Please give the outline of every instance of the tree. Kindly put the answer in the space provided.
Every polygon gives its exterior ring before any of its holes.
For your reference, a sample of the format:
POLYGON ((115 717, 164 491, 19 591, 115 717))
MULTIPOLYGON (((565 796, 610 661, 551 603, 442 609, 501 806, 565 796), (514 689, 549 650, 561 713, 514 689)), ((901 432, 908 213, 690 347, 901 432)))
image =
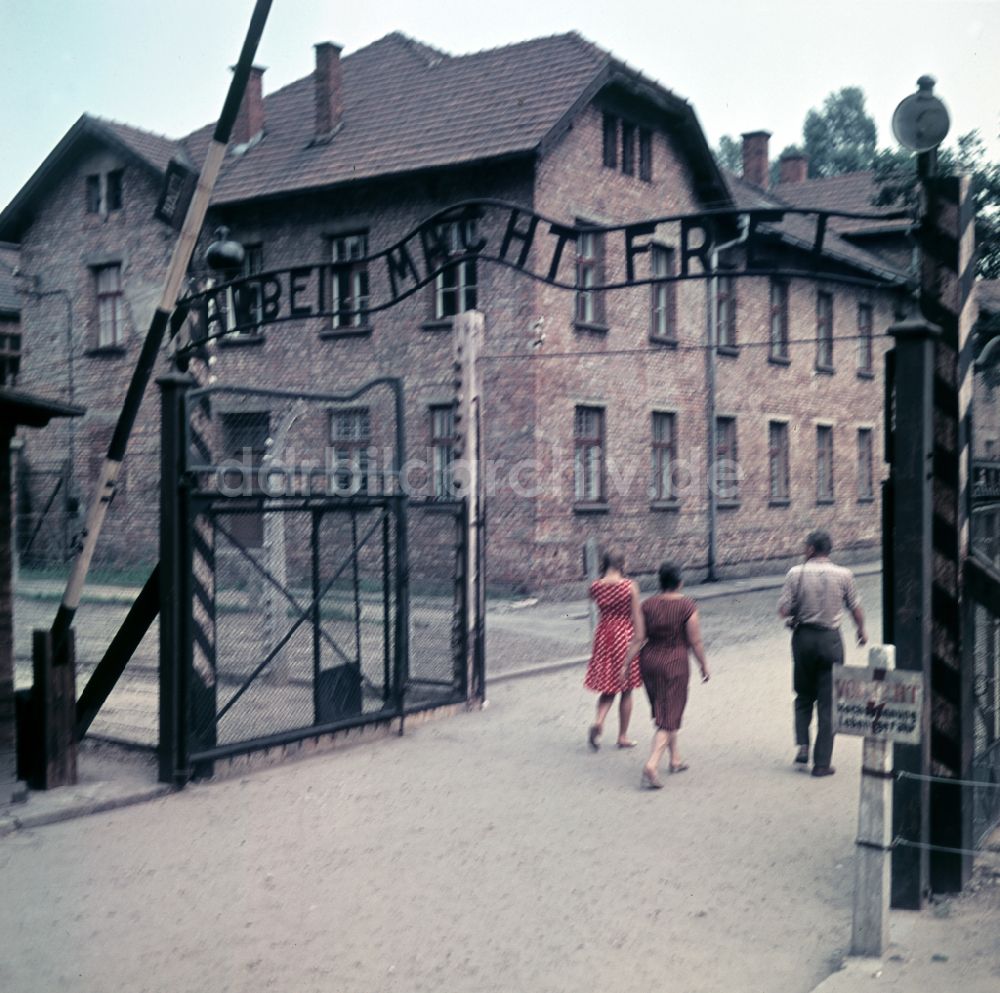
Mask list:
POLYGON ((736 139, 729 135, 722 135, 715 153, 715 158, 721 167, 737 174, 742 172, 742 145, 736 139))
POLYGON ((865 96, 861 87, 845 87, 826 96, 821 112, 811 108, 806 117, 803 128, 804 147, 809 159, 809 174, 811 178, 832 176, 872 168, 877 150, 877 128, 874 120, 866 111, 865 96))
MULTIPOLYGON (((987 160, 985 147, 978 130, 958 136, 955 147, 939 151, 937 171, 942 176, 965 174, 970 177, 970 192, 976 211, 977 274, 984 278, 1000 279, 1000 166, 987 160)), ((878 205, 899 205, 917 209, 920 187, 916 172, 916 156, 905 152, 884 150, 878 153, 874 163, 876 183, 879 191, 874 202, 878 205)))

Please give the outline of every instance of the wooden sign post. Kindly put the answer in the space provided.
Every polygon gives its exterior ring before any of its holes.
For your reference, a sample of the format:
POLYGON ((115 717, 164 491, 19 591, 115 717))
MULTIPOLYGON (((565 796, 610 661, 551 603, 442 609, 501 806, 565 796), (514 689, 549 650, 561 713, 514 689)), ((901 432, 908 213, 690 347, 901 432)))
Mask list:
POLYGON ((919 744, 924 696, 923 674, 895 670, 895 646, 887 645, 869 648, 869 667, 835 666, 833 675, 835 732, 864 736, 859 806, 851 951, 853 955, 879 957, 889 942, 889 915, 891 884, 892 816, 892 747, 894 742, 919 744))

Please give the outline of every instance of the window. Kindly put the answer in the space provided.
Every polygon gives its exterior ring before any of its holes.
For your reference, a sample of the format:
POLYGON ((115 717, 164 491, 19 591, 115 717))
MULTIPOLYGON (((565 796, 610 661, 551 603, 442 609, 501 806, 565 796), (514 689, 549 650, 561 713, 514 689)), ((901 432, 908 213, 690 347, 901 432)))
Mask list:
MULTIPOLYGON (((475 258, 449 264, 435 279, 434 319, 446 319, 468 310, 474 310, 477 305, 477 266, 475 258)), ((460 254, 468 251, 468 246, 475 245, 478 237, 476 221, 471 219, 459 222, 451 222, 442 226, 439 234, 449 253, 460 254)))
POLYGON ((453 496, 453 473, 455 434, 454 404, 433 406, 430 408, 431 424, 432 486, 434 496, 440 498, 449 498, 453 496))
POLYGON ((603 163, 605 167, 616 168, 617 164, 617 118, 613 115, 605 113, 603 117, 603 163))
POLYGON ((770 283, 770 357, 786 361, 789 357, 789 341, 788 284, 785 280, 772 279, 770 283))
POLYGON ((331 411, 330 441, 336 470, 337 487, 350 493, 367 492, 368 486, 370 436, 370 413, 368 408, 358 408, 331 411))
POLYGON ((367 263, 363 261, 368 252, 367 234, 362 232, 334 237, 331 242, 332 280, 331 293, 332 327, 336 329, 361 327, 367 325, 368 320, 369 284, 367 263))
MULTIPOLYGON (((669 282, 651 284, 651 336, 655 338, 676 341, 677 332, 676 323, 676 284, 669 282)), ((652 273, 653 277, 665 277, 675 275, 675 254, 673 249, 658 245, 653 245, 651 259, 652 273)))
POLYGON ((827 503, 834 501, 834 471, 833 430, 832 426, 820 425, 817 428, 817 502, 827 503))
MULTIPOLYGON (((249 494, 259 491, 259 470, 267 453, 270 427, 268 412, 242 412, 222 415, 223 444, 228 457, 239 463, 242 468, 244 481, 250 484, 243 490, 249 494)), ((258 549, 264 546, 264 514, 258 511, 223 516, 221 522, 231 535, 233 540, 246 549, 258 549)))
POLYGON ((735 417, 717 417, 716 422, 716 453, 712 476, 718 500, 726 502, 735 502, 739 500, 739 476, 736 421, 735 417))
POLYGON ((770 421, 768 426, 769 438, 769 475, 770 485, 769 494, 772 501, 782 502, 789 500, 790 495, 789 446, 789 436, 788 423, 783 421, 770 421))
POLYGON ((858 374, 869 375, 873 373, 873 309, 870 304, 862 303, 858 307, 858 337, 857 368, 858 374))
POLYGON ((873 431, 869 428, 859 428, 857 436, 857 450, 858 464, 857 475, 859 500, 869 500, 874 498, 873 440, 873 431))
POLYGON ((601 292, 586 289, 603 282, 603 234, 596 232, 579 232, 577 239, 577 270, 576 319, 578 323, 589 325, 602 325, 604 318, 604 301, 601 292))
POLYGON ((825 371, 832 371, 833 367, 833 298, 830 293, 821 291, 817 295, 817 343, 816 368, 825 371))
POLYGON ((110 172, 106 174, 106 196, 107 210, 110 211, 121 209, 123 201, 123 170, 118 169, 110 172))
POLYGON ((98 332, 97 344, 99 348, 118 346, 124 342, 123 297, 121 281, 121 267, 119 263, 99 267, 94 270, 95 276, 98 332))
POLYGON ((652 180, 652 135, 649 129, 643 128, 639 128, 639 178, 647 182, 652 180))
POLYGON ((121 209, 123 205, 123 169, 119 169, 100 174, 92 174, 85 177, 85 203, 87 213, 96 214, 104 214, 121 209))
POLYGON ((622 122, 622 153, 621 168, 623 173, 629 175, 635 175, 636 128, 633 124, 626 122, 622 122))
POLYGON ((735 281, 732 276, 721 274, 716 277, 717 333, 717 346, 724 348, 733 348, 737 347, 736 328, 736 308, 735 281))
POLYGON ((652 416, 652 481, 651 496, 654 501, 670 501, 676 498, 673 483, 673 468, 676 457, 676 429, 675 414, 654 412, 652 416))
POLYGON ((88 213, 99 213, 101 209, 101 175, 87 175, 85 183, 85 189, 86 209, 88 213))
POLYGON ((574 498, 577 503, 601 503, 604 498, 604 464, 603 460, 604 438, 604 409, 599 407, 578 406, 575 411, 574 434, 574 498))
MULTIPOLYGON (((260 282, 250 281, 235 287, 227 287, 225 300, 226 316, 226 327, 228 331, 235 331, 240 335, 257 336, 263 319, 260 282)), ((263 259, 262 246, 258 244, 249 244, 244 246, 244 258, 239 277, 249 277, 263 271, 263 259)))

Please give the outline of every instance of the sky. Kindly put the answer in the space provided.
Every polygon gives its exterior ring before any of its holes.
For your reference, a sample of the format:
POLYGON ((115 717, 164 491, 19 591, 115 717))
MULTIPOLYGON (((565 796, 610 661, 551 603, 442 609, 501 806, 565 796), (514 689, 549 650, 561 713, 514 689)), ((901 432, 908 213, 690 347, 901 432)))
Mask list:
MULTIPOLYGON (((395 30, 456 55, 573 29, 691 102, 713 148, 723 134, 770 130, 772 157, 799 141, 807 112, 843 86, 861 86, 878 129, 880 147, 895 146, 889 123, 896 104, 915 90, 918 76, 931 73, 952 117, 948 145, 957 135, 979 128, 992 160, 1000 162, 1000 0, 640 0, 506 0, 492 3, 410 0, 340 3, 329 0, 274 0, 256 61, 265 67, 265 94, 311 72, 314 43, 328 40, 343 45, 345 55, 395 30)), ((0 0, 0 135, 0 207, 5 206, 82 113, 88 112, 177 138, 217 118, 254 5, 247 0, 0 0)))

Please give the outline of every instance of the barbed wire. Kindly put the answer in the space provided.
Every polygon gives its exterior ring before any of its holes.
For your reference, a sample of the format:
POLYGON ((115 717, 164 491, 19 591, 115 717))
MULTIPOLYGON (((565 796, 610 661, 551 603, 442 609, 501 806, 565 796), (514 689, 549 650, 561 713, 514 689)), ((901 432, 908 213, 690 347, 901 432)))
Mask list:
POLYGON ((1000 783, 990 783, 972 780, 967 780, 927 774, 914 773, 904 770, 896 772, 896 779, 911 779, 928 782, 939 782, 962 786, 967 786, 979 788, 1000 790, 1000 783))
POLYGON ((889 848, 906 847, 935 852, 940 852, 948 854, 966 855, 977 857, 989 855, 1000 859, 1000 851, 984 848, 968 849, 964 848, 938 845, 914 841, 898 836, 890 843, 889 848))

